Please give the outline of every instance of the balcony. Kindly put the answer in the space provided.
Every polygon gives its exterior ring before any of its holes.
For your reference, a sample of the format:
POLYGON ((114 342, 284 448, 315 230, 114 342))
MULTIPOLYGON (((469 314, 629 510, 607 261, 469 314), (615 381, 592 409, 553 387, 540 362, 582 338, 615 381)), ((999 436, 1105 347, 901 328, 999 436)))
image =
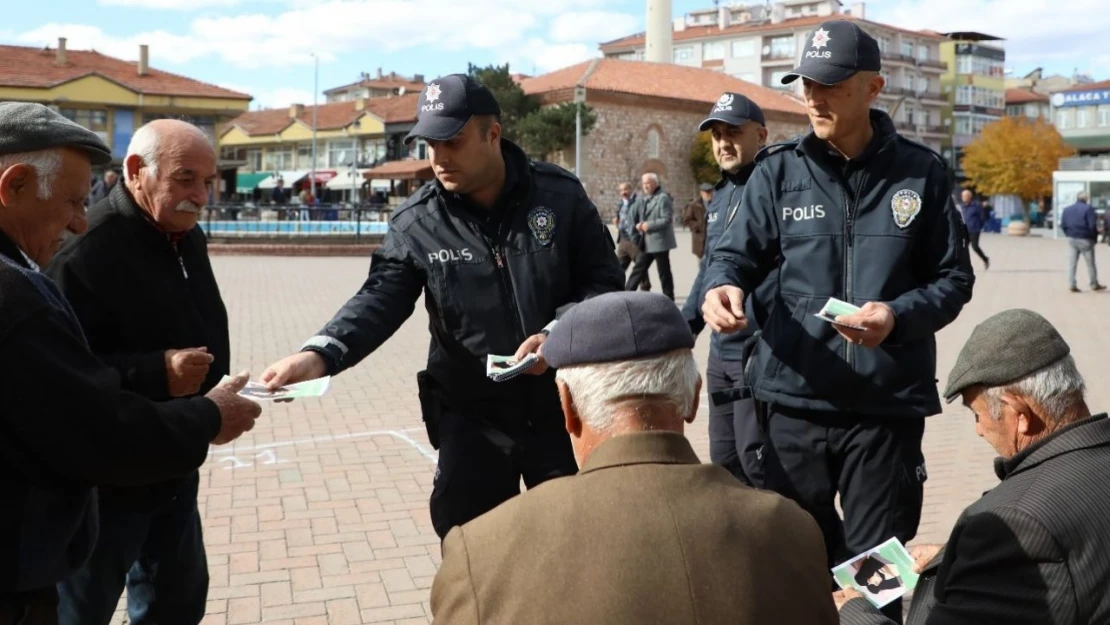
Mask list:
POLYGON ((931 100, 945 102, 948 100, 941 92, 929 91, 925 91, 918 94, 918 98, 925 100, 931 100))
POLYGON ((1110 156, 1079 156, 1059 159, 1059 170, 1064 171, 1110 171, 1110 156))
POLYGON ((938 69, 943 71, 948 69, 947 63, 941 60, 929 59, 918 59, 917 64, 921 67, 938 69))
POLYGON ((916 59, 911 55, 907 55, 888 52, 883 52, 881 55, 883 61, 890 61, 912 65, 916 64, 916 59))

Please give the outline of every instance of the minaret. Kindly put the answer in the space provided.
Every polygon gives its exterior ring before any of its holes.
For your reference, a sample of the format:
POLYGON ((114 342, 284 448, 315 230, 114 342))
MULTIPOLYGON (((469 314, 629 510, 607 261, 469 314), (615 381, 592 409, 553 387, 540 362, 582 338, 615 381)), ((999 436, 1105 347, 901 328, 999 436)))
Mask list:
POLYGON ((672 48, 672 32, 673 28, 671 0, 647 0, 645 50, 644 59, 649 62, 668 63, 673 63, 672 48))

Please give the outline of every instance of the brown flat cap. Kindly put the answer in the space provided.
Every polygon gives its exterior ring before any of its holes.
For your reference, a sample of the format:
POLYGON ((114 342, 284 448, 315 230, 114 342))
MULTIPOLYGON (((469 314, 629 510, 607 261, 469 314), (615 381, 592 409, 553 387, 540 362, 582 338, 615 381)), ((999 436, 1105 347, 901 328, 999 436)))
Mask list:
POLYGON ((992 387, 1008 384, 1056 363, 1070 354, 1070 347, 1052 324, 1038 313, 1024 309, 1011 309, 996 314, 976 326, 960 353, 950 374, 944 396, 949 403, 970 387, 980 385, 992 387))

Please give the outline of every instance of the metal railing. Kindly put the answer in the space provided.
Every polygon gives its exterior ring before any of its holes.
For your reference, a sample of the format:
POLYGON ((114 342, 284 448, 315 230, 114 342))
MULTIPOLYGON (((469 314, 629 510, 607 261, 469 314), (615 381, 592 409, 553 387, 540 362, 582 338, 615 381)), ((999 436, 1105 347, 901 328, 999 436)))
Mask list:
POLYGON ((293 205, 217 204, 207 207, 198 223, 207 237, 248 238, 351 237, 358 243, 365 237, 381 237, 388 231, 388 219, 394 207, 382 204, 366 204, 354 206, 347 204, 324 204, 311 206, 293 205))
POLYGON ((1110 171, 1110 156, 1075 156, 1060 159, 1059 164, 1059 170, 1064 171, 1110 171))

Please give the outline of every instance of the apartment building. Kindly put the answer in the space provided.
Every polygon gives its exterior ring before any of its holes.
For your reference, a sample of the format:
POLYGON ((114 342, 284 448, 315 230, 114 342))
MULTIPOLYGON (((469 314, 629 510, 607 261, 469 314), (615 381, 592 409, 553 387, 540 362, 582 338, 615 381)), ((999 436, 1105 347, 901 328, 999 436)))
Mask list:
POLYGON ((1026 87, 1006 88, 1005 95, 1005 114, 1009 117, 1025 117, 1031 119, 1041 118, 1052 124, 1050 97, 1046 94, 1035 91, 1031 88, 1026 87))
POLYGON ((1068 144, 1075 148, 1081 156, 1100 155, 1110 154, 1110 81, 1103 81, 1076 86, 1050 95, 1052 117, 1058 130, 1068 144))
MULTIPOLYGON (((675 21, 673 35, 673 64, 713 69, 755 84, 801 95, 801 82, 781 86, 780 79, 798 63, 805 46, 806 35, 821 22, 831 19, 852 19, 878 41, 883 57, 883 74, 888 84, 877 106, 890 112, 900 133, 940 151, 950 132, 944 118, 947 99, 941 89, 941 77, 948 67, 941 59, 940 46, 947 38, 939 33, 907 30, 867 20, 865 3, 859 3, 846 7, 837 0, 788 0, 767 4, 732 4, 691 12, 675 21)), ((643 59, 645 35, 640 33, 602 44, 601 50, 606 58, 643 59)))
POLYGON ((377 68, 376 76, 366 72, 361 73, 360 79, 356 82, 323 91, 327 103, 383 98, 421 92, 425 86, 423 74, 417 74, 410 78, 400 75, 395 72, 383 73, 382 68, 377 68))
POLYGON ((957 180, 964 180, 961 164, 963 149, 981 135, 984 126, 1000 119, 1006 114, 1005 51, 1000 38, 986 34, 970 31, 945 33, 947 40, 941 44, 941 57, 947 64, 947 71, 942 77, 942 82, 951 112, 951 138, 944 146, 942 154, 954 169, 957 180))

